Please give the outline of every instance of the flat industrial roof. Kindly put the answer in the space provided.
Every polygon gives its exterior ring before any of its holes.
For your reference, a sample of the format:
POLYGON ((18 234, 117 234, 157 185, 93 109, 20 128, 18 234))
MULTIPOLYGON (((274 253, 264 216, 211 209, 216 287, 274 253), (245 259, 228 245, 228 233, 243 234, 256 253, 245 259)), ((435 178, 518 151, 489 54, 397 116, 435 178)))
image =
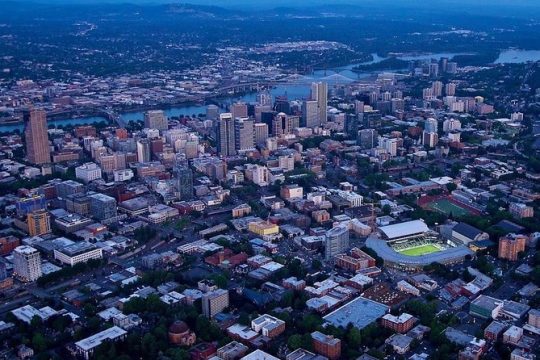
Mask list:
POLYGON ((346 328, 350 323, 358 329, 362 329, 386 314, 390 308, 385 305, 365 298, 360 296, 325 316, 323 319, 328 322, 337 327, 341 327, 346 328))
POLYGON ((429 231, 429 229, 423 221, 419 220, 410 221, 381 227, 380 226, 379 231, 383 234, 389 239, 399 238, 416 234, 420 233, 424 233, 429 231))

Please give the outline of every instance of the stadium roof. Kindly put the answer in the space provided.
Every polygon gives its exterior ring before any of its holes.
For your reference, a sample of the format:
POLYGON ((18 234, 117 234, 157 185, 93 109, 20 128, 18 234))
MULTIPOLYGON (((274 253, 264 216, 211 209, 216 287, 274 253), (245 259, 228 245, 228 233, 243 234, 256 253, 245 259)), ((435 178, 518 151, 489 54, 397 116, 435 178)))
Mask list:
POLYGON ((399 238, 416 234, 428 232, 430 230, 427 226, 423 221, 419 220, 414 220, 412 221, 404 222, 402 223, 385 226, 379 228, 380 232, 384 235, 389 239, 399 238))

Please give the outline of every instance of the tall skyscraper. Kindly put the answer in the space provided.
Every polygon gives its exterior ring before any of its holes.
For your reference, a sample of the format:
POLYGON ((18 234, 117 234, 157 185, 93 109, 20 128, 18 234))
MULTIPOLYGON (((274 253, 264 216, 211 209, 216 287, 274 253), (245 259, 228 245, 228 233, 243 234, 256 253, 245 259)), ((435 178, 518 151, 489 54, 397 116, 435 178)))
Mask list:
POLYGON ((236 118, 234 123, 235 129, 235 149, 238 151, 250 150, 255 148, 254 139, 254 122, 248 118, 236 118))
POLYGON ((34 281, 42 276, 41 259, 39 251, 30 246, 24 245, 18 247, 14 249, 13 254, 14 274, 20 279, 27 282, 34 281))
POLYGON ((318 105, 317 101, 313 100, 307 100, 303 102, 302 112, 303 120, 303 126, 310 128, 314 128, 320 125, 318 118, 319 115, 318 110, 318 105))
POLYGON ((190 200, 193 196, 193 171, 186 165, 177 165, 174 170, 176 177, 176 186, 181 200, 190 200))
POLYGON ((231 113, 222 113, 219 118, 218 125, 217 133, 218 141, 218 153, 223 156, 231 156, 236 154, 235 147, 235 138, 234 119, 231 113))
POLYGON ((51 232, 50 215, 46 210, 37 210, 27 214, 27 221, 28 229, 30 236, 37 236, 49 233, 51 232))
POLYGON ((137 141, 137 154, 138 162, 141 163, 145 163, 150 161, 151 159, 151 152, 150 143, 148 139, 141 139, 137 141))
POLYGON ((26 128, 25 131, 25 136, 27 157, 29 162, 35 164, 43 164, 51 162, 51 157, 47 129, 46 112, 42 110, 32 110, 24 114, 24 120, 26 128))
POLYGON ((162 110, 152 110, 146 112, 144 116, 144 122, 146 128, 162 130, 168 130, 168 122, 167 118, 162 110))
POLYGON ((328 92, 328 88, 327 84, 323 82, 317 83, 312 83, 311 88, 311 100, 317 101, 318 115, 318 125, 321 125, 327 122, 327 114, 328 92))

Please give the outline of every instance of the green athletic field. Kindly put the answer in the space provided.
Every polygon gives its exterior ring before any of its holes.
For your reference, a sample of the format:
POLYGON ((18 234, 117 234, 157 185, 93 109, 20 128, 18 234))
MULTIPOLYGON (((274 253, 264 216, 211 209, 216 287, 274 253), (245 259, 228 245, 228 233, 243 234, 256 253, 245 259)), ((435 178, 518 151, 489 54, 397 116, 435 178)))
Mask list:
POLYGON ((445 199, 440 199, 429 204, 429 208, 436 211, 443 213, 446 215, 452 214, 454 217, 458 217, 470 215, 469 211, 445 199))
POLYGON ((399 251, 398 252, 404 255, 413 256, 417 256, 424 255, 440 251, 440 249, 434 245, 430 244, 426 244, 418 247, 406 249, 399 251))

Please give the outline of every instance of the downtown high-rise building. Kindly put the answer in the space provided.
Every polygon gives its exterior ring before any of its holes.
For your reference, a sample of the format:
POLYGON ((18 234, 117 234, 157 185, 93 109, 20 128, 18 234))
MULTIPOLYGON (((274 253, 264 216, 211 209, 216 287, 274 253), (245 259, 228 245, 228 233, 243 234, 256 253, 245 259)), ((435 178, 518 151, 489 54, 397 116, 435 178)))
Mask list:
POLYGON ((318 127, 320 124, 318 120, 319 113, 318 110, 318 105, 317 101, 313 100, 307 100, 303 102, 302 112, 303 122, 304 127, 313 128, 318 127))
POLYGON ((206 119, 211 120, 217 120, 219 116, 219 107, 213 104, 211 104, 207 106, 206 111, 206 119))
POLYGON ((233 119, 240 118, 247 118, 248 116, 248 108, 247 104, 239 102, 235 103, 230 106, 230 112, 232 115, 233 119))
POLYGON ((321 82, 316 83, 312 83, 311 88, 311 99, 317 102, 318 121, 318 125, 321 125, 327 122, 327 114, 328 92, 328 88, 327 83, 321 82))
POLYGON ((271 106, 272 102, 272 97, 270 93, 270 92, 265 90, 257 94, 256 100, 259 105, 266 106, 271 106))
POLYGON ((364 149, 370 149, 374 148, 377 144, 378 138, 378 134, 376 130, 374 129, 363 129, 359 131, 358 130, 358 134, 357 143, 364 149))
POLYGON ((223 113, 220 114, 217 126, 217 131, 218 153, 223 156, 231 156, 236 154, 235 147, 235 134, 234 119, 231 113, 223 113))
POLYGON ((51 157, 48 136, 47 129, 46 112, 43 110, 32 110, 24 114, 25 132, 26 150, 28 161, 33 164, 45 164, 51 162, 51 157))
POLYGON ((176 179, 176 187, 180 200, 190 200, 193 196, 193 171, 187 165, 181 164, 174 167, 174 172, 176 179))
POLYGON ((255 148, 254 137, 254 121, 248 118, 236 118, 234 122, 235 132, 235 150, 240 151, 251 150, 255 148))
POLYGON ((255 123, 254 126, 254 132, 255 144, 259 146, 264 145, 266 141, 266 140, 269 136, 269 128, 267 124, 265 123, 255 123))
POLYGON ((15 276, 23 281, 28 282, 37 280, 38 278, 42 276, 41 258, 40 254, 38 250, 30 246, 24 245, 14 248, 13 254, 13 258, 14 272, 15 276))
POLYGON ((285 135, 289 135, 293 133, 294 129, 300 127, 300 121, 299 117, 295 116, 289 116, 284 113, 278 113, 274 118, 272 124, 272 135, 278 137, 285 135))
POLYGON ((139 163, 143 163, 150 162, 151 160, 151 152, 150 141, 147 139, 141 139, 137 141, 137 158, 139 163))
POLYGON ((167 118, 162 110, 153 110, 147 111, 144 115, 144 121, 145 127, 151 129, 164 130, 168 130, 168 122, 167 118))

